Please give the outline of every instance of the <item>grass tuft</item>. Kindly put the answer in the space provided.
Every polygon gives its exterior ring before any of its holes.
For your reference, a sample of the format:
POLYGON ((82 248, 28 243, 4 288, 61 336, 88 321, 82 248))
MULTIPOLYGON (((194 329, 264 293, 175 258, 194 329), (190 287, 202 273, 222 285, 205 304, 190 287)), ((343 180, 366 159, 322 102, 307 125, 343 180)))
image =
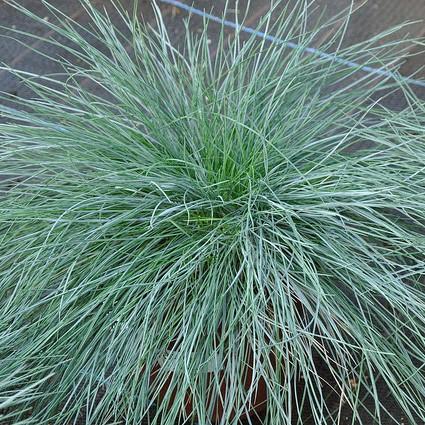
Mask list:
MULTIPOLYGON (((128 30, 121 34, 107 15, 81 0, 91 18, 91 27, 84 29, 47 2, 47 6, 61 23, 47 22, 13 2, 24 13, 42 22, 68 43, 60 46, 79 61, 62 61, 64 75, 42 77, 14 70, 36 94, 33 100, 16 99, 14 107, 1 106, 0 143, 0 336, 0 421, 26 425, 73 424, 84 413, 85 424, 141 423, 173 370, 169 391, 150 423, 172 425, 184 411, 187 394, 191 394, 193 413, 186 419, 211 424, 211 400, 221 396, 221 386, 227 387, 221 424, 237 424, 237 417, 246 412, 259 383, 265 382, 268 393, 266 424, 302 423, 301 411, 310 410, 316 424, 340 422, 334 406, 352 405, 354 421, 359 420, 365 394, 374 400, 368 407, 377 424, 386 413, 380 386, 385 385, 412 425, 425 421, 425 275, 425 105, 400 76, 396 81, 366 75, 335 61, 306 54, 303 49, 317 42, 326 25, 307 31, 308 1, 265 16, 257 29, 300 44, 295 50, 236 32, 230 38, 225 30, 210 44, 206 22, 202 34, 191 34, 188 23, 183 45, 173 46, 158 8, 153 28, 117 7, 128 30), (383 105, 384 90, 397 90, 406 102, 407 108, 394 112, 383 105), (252 370, 252 383, 246 387, 246 369, 252 370), (152 376, 160 358, 164 366, 152 376), (326 370, 329 382, 320 373, 326 370)), ((412 40, 385 41, 392 31, 350 48, 341 47, 348 16, 321 48, 348 60, 377 67, 396 63, 412 40)))

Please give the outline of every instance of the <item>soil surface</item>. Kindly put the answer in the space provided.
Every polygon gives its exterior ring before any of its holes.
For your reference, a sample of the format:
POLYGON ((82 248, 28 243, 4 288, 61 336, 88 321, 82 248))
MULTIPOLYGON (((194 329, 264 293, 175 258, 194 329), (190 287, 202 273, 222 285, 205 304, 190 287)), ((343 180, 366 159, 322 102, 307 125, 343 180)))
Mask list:
MULTIPOLYGON (((63 71, 57 63, 46 58, 67 57, 67 53, 55 44, 48 42, 53 40, 53 32, 45 26, 18 12, 4 0, 0 0, 0 63, 37 75, 45 75, 59 73, 63 71), (32 34, 35 38, 14 32, 14 30, 32 34)), ((343 45, 350 45, 359 43, 394 25, 409 21, 419 21, 425 18, 425 0, 372 0, 352 14, 343 45)), ((384 414, 379 421, 366 412, 374 410, 374 399, 366 399, 365 404, 360 413, 364 423, 386 425, 393 424, 408 425, 408 421, 391 398, 389 389, 377 382, 381 399, 384 400, 388 414, 384 414)), ((186 12, 176 7, 164 3, 158 2, 172 39, 177 45, 182 38, 184 29, 184 20, 188 16, 186 12)), ((7 71, 0 69, 0 90, 6 97, 0 102, 7 103, 7 96, 25 98, 33 96, 21 80, 7 71)), ((400 62, 402 75, 410 76, 425 77, 425 55, 412 44, 409 50, 415 56, 403 58, 400 62)), ((78 0, 51 0, 55 7, 74 19, 84 27, 88 25, 88 17, 78 0)), ((313 17, 323 14, 323 18, 330 18, 351 4, 351 0, 317 0, 313 17)), ((264 0, 251 1, 251 7, 245 23, 250 26, 255 26, 270 7, 270 1, 264 0)), ((187 4, 191 4, 195 7, 221 16, 226 0, 182 0, 187 4)), ((356 424, 349 406, 345 405, 338 394, 333 394, 330 403, 336 412, 340 408, 340 424, 356 424)), ((49 22, 55 22, 55 19, 42 4, 41 0, 19 0, 20 3, 49 22)), ((425 22, 416 22, 401 29, 397 37, 414 37, 425 36, 425 22)), ((115 23, 122 28, 122 23, 110 0, 90 0, 93 4, 106 9, 115 23)), ((240 0, 238 10, 235 10, 235 0, 230 0, 227 19, 242 18, 246 12, 247 0, 240 0)), ((145 21, 155 23, 151 0, 139 0, 139 12, 145 21)), ((399 92, 388 97, 388 105, 395 108, 401 108, 404 102, 399 92)), ((202 19, 194 16, 190 23, 192 31, 201 31, 202 19)), ((302 415, 302 424, 313 425, 311 414, 306 410, 302 415)), ((219 25, 212 22, 209 27, 212 39, 217 36, 219 25)), ((133 0, 120 0, 123 6, 132 11, 133 0)), ((413 88, 417 93, 425 98, 425 88, 413 88)), ((326 371, 322 371, 324 380, 329 381, 326 371)), ((359 6, 362 1, 354 0, 355 7, 359 6)), ((55 36, 55 40, 60 42, 62 38, 55 36)))

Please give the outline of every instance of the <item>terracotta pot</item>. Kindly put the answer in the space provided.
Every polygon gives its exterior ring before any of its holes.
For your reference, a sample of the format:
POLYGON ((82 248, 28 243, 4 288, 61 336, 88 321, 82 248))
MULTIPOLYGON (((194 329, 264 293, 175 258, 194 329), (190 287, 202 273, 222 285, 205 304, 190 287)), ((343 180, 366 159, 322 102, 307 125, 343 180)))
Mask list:
MULTIPOLYGON (((249 404, 249 415, 257 415, 265 410, 267 402, 267 390, 266 383, 262 377, 257 384, 256 390, 254 391, 249 404)), ((212 409, 212 415, 211 420, 216 423, 220 422, 223 416, 223 405, 222 400, 226 400, 226 383, 224 379, 220 388, 220 398, 218 396, 216 401, 209 400, 207 408, 212 409)), ((159 392, 159 403, 168 398, 169 398, 171 404, 175 397, 177 389, 174 389, 172 394, 168 394, 171 383, 173 379, 173 372, 170 371, 159 392)), ((252 368, 248 365, 252 364, 252 355, 249 355, 245 362, 247 365, 244 374, 245 389, 249 390, 252 383, 252 368)), ((193 413, 192 395, 188 392, 185 396, 185 412, 186 416, 191 416, 193 413)), ((151 382, 155 379, 157 375, 162 368, 160 360, 151 373, 151 382)), ((206 371, 205 373, 209 375, 213 380, 213 373, 206 371)), ((243 419, 246 415, 244 412, 239 419, 243 419)), ((224 378, 224 371, 220 376, 220 378, 224 378)), ((233 412, 230 417, 234 418, 235 412, 233 412)))
MULTIPOLYGON (((258 415, 266 409, 268 397, 266 383, 263 378, 260 378, 254 391, 249 404, 248 412, 241 415, 238 419, 243 419, 247 414, 250 416, 258 415)), ((217 401, 209 400, 207 408, 212 409, 211 422, 220 422, 223 417, 223 404, 221 400, 226 400, 226 380, 223 380, 220 389, 220 396, 217 401)), ((173 394, 168 394, 173 378, 173 371, 171 370, 168 374, 164 374, 166 377, 159 391, 159 403, 168 398, 171 404, 175 398, 178 389, 173 390, 173 394)), ((246 365, 244 372, 244 384, 246 391, 251 388, 253 378, 252 376, 253 352, 248 352, 244 362, 246 365)), ((186 392, 184 400, 185 409, 184 413, 188 416, 193 416, 193 409, 192 394, 186 392)), ((305 312, 298 298, 294 296, 295 306, 297 313, 304 318, 305 312)), ((153 381, 161 369, 161 364, 158 363, 154 368, 151 374, 151 381, 153 381)), ((276 357, 270 352, 269 360, 273 368, 276 368, 276 357)), ((206 371, 207 374, 213 379, 213 373, 206 371)), ((232 412, 231 418, 234 418, 236 412, 232 412)), ((224 372, 220 374, 220 379, 224 377, 224 372)), ((270 311, 270 316, 273 317, 273 311, 270 311)), ((218 335, 222 332, 219 328, 218 335)), ((169 351, 172 353, 172 346, 169 351)))

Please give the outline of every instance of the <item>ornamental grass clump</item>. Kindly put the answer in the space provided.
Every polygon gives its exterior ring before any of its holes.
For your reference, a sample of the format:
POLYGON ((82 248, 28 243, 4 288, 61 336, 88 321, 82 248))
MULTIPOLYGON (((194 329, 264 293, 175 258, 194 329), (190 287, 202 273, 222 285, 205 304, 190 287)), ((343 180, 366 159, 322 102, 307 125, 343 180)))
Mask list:
MULTIPOLYGON (((250 423, 259 386, 267 391, 262 421, 266 424, 303 423, 303 410, 310 410, 315 424, 339 423, 341 406, 351 406, 355 422, 364 407, 378 424, 386 410, 380 388, 385 385, 409 423, 420 424, 425 418, 425 276, 425 105, 400 76, 369 75, 330 56, 313 54, 304 48, 318 43, 325 26, 308 31, 308 3, 265 16, 257 29, 297 44, 275 43, 223 27, 217 39, 209 41, 206 21, 201 34, 191 33, 189 24, 179 46, 172 44, 158 9, 154 28, 118 8, 128 30, 120 33, 105 13, 81 0, 91 18, 91 26, 84 29, 51 5, 45 4, 61 23, 43 22, 59 36, 64 50, 78 61, 54 58, 64 65, 64 76, 38 76, 13 70, 34 91, 34 100, 14 99, 15 106, 1 106, 0 143, 0 404, 1 423, 70 425, 83 415, 85 424, 140 424, 150 412, 150 424, 172 425, 178 420, 202 424, 236 424, 241 417, 250 423), (381 99, 388 90, 398 90, 407 106, 398 112, 387 109, 381 99), (373 400, 365 407, 364 396, 373 400)), ((394 64, 413 40, 390 41, 393 31, 352 47, 341 47, 348 17, 321 47, 348 61, 379 68, 394 64)), ((23 13, 43 21, 17 4, 23 13)))

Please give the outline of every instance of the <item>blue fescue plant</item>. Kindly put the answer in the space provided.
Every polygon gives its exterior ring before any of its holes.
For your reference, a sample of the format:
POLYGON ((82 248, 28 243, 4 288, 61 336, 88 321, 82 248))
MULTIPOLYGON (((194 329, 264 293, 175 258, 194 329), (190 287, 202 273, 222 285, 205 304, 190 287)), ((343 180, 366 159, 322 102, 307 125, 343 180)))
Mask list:
MULTIPOLYGON (((54 58, 65 68, 65 76, 38 76, 15 71, 35 93, 34 100, 15 100, 15 107, 1 105, 0 144, 0 391, 1 424, 74 424, 83 412, 85 424, 140 423, 155 402, 157 406, 150 423, 169 425, 180 419, 201 424, 212 424, 213 400, 220 399, 224 409, 217 422, 232 425, 253 408, 250 404, 261 381, 268 388, 264 424, 302 423, 302 409, 309 406, 316 424, 340 422, 327 400, 334 391, 343 406, 352 406, 355 421, 367 395, 374 400, 369 412, 378 424, 386 407, 378 389, 385 384, 411 424, 420 424, 425 418, 425 277, 425 105, 401 77, 370 76, 329 57, 306 54, 305 49, 322 37, 324 26, 308 31, 309 2, 266 15, 257 28, 298 44, 293 48, 234 31, 229 38, 225 28, 211 44, 205 21, 202 33, 192 34, 188 23, 183 44, 173 46, 158 8, 154 28, 117 6, 128 32, 120 33, 106 13, 95 9, 88 0, 80 0, 91 17, 91 26, 84 29, 50 4, 43 2, 61 23, 44 22, 61 38, 52 40, 79 61, 54 58), (407 105, 400 111, 389 110, 380 100, 385 90, 399 90, 407 105), (326 383, 317 368, 326 368, 332 380, 326 383), (246 386, 246 370, 252 371, 252 378, 246 386), (191 411, 184 406, 190 396, 191 411)), ((379 67, 395 64, 413 40, 389 41, 392 31, 355 46, 341 47, 347 19, 321 48, 337 52, 345 60, 379 67)), ((16 2, 14 6, 35 19, 42 20, 16 2)))

